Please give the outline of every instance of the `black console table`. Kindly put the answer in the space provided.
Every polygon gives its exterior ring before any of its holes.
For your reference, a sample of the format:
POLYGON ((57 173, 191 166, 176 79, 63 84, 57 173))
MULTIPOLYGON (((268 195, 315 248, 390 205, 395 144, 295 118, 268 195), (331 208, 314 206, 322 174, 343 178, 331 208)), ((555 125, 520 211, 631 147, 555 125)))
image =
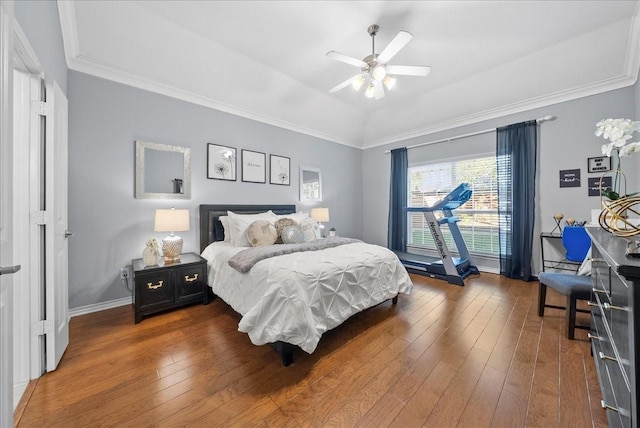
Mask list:
POLYGON ((626 257, 627 241, 596 227, 588 227, 587 231, 592 240, 592 273, 593 289, 591 303, 591 329, 589 336, 603 398, 602 405, 606 412, 610 427, 639 427, 638 403, 638 340, 636 336, 640 333, 640 317, 635 317, 635 312, 640 306, 640 260, 626 257))
POLYGON ((562 243, 562 234, 545 233, 540 233, 540 247, 542 262, 542 271, 546 271, 548 269, 577 272, 581 264, 582 263, 568 260, 564 258, 565 250, 562 243), (547 245, 554 248, 558 254, 562 252, 562 258, 553 255, 549 255, 549 251, 545 256, 545 246, 547 245))

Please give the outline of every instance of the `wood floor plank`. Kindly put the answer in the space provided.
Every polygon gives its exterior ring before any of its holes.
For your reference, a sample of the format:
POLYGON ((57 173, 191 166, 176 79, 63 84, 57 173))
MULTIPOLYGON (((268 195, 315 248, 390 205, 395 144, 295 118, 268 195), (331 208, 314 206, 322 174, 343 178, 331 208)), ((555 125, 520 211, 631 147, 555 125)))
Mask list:
MULTIPOLYGON (((486 273, 466 280, 463 287, 413 274, 414 290, 410 296, 401 296, 396 306, 388 302, 358 314, 325 335, 312 355, 296 349, 294 365, 283 367, 276 352, 269 346, 253 346, 247 336, 237 331, 240 316, 218 298, 208 305, 195 305, 147 317, 139 325, 134 323, 131 305, 72 318, 70 325, 70 344, 58 369, 38 379, 16 417, 16 427, 188 427, 211 426, 254 427, 293 427, 456 426, 460 427, 567 426, 606 426, 606 414, 599 408, 600 390, 585 331, 578 331, 574 342, 564 337, 564 310, 549 310, 543 318, 537 316, 537 282, 525 283, 486 273)), ((549 293, 549 302, 563 304, 563 296, 549 293)), ((581 313, 580 321, 588 324, 589 316, 581 313)))

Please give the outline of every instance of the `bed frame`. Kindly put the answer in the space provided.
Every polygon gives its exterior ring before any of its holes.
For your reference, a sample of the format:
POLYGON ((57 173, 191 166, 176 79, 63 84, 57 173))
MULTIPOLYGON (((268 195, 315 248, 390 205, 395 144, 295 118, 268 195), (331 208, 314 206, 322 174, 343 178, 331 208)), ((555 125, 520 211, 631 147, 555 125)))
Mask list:
MULTIPOLYGON (((296 205, 199 205, 199 212, 200 240, 200 253, 211 243, 224 240, 224 229, 218 217, 227 215, 227 211, 232 211, 239 214, 255 214, 265 212, 270 210, 279 215, 291 214, 296 212, 296 205)), ((283 365, 288 366, 293 363, 293 350, 299 347, 288 343, 282 342, 278 342, 272 345, 281 356, 283 365)))
MULTIPOLYGON (((295 205, 199 205, 199 212, 200 240, 200 253, 211 243, 224 240, 224 229, 218 217, 227 215, 227 211, 232 211, 239 214, 255 214, 265 212, 270 210, 279 215, 283 215, 295 213, 296 209, 295 205)), ((298 346, 279 341, 273 344, 271 344, 281 356, 283 365, 288 366, 293 363, 293 352, 298 346)), ((398 303, 398 297, 397 295, 391 299, 393 304, 398 303)))

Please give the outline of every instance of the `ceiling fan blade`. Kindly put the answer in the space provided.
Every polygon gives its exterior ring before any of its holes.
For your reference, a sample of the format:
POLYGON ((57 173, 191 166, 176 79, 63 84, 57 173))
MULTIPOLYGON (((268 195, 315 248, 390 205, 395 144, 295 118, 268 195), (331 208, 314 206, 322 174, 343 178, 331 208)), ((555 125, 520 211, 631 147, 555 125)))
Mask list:
POLYGON ((387 74, 392 75, 422 76, 427 76, 431 70, 431 66, 414 66, 392 65, 387 65, 386 70, 387 74))
POLYGON ((352 84, 353 79, 359 77, 360 73, 353 76, 329 90, 329 93, 334 93, 352 84))
POLYGON ((375 92, 375 99, 378 100, 384 97, 386 95, 385 94, 382 81, 376 80, 373 81, 375 92))
POLYGON ((361 60, 356 59, 345 55, 336 51, 331 51, 326 54, 326 56, 338 61, 351 65, 358 67, 362 67, 367 65, 361 60))
POLYGON ((378 55, 377 60, 380 63, 385 64, 403 48, 413 37, 409 32, 404 31, 400 31, 396 36, 382 52, 378 55))

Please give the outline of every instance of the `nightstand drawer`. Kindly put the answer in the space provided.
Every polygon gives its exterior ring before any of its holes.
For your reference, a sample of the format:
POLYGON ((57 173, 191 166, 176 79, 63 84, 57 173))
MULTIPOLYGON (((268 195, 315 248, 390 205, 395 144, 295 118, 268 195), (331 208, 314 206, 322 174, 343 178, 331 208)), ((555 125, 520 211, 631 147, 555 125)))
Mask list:
POLYGON ((161 271, 148 274, 139 274, 136 278, 136 284, 139 288, 137 297, 140 299, 138 303, 142 309, 150 306, 167 303, 171 302, 173 297, 171 291, 171 271, 161 271))
POLYGON ((206 265, 200 265, 187 267, 176 269, 175 288, 175 296, 176 302, 190 300, 194 299, 201 300, 206 290, 206 265))

